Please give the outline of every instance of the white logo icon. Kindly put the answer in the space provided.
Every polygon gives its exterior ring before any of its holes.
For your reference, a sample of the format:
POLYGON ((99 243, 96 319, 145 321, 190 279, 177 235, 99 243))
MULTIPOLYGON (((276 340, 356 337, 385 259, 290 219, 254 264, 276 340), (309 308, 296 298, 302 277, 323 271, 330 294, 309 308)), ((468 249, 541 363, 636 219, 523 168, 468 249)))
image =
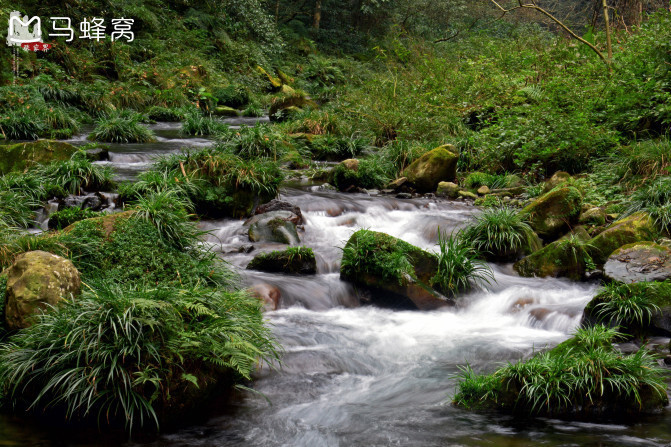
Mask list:
POLYGON ((7 43, 10 46, 19 46, 24 43, 38 42, 42 42, 41 25, 41 21, 39 17, 35 16, 29 19, 27 15, 21 18, 20 12, 14 11, 10 13, 7 43), (33 31, 31 33, 30 29, 31 23, 33 27, 33 31))

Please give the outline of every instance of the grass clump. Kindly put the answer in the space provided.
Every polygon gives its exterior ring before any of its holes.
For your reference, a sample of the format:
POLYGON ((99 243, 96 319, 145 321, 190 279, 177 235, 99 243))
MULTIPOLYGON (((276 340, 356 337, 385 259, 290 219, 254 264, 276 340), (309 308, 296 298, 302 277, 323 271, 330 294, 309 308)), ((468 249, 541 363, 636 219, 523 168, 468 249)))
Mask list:
POLYGON ((155 137, 152 131, 140 123, 142 116, 106 116, 99 119, 96 123, 96 127, 89 137, 91 140, 104 142, 117 143, 147 143, 156 141, 155 137))
POLYGON ((438 230, 438 243, 439 249, 437 270, 431 282, 445 293, 454 296, 461 292, 470 290, 473 285, 481 286, 490 284, 495 279, 492 271, 486 263, 477 259, 478 253, 469 242, 460 234, 449 236, 438 230))
POLYGON ((178 109, 158 106, 154 106, 147 110, 146 115, 150 120, 165 122, 178 122, 184 119, 184 113, 178 109))
POLYGON ((247 269, 258 270, 268 272, 272 272, 294 274, 312 274, 316 273, 316 261, 314 253, 310 247, 290 247, 285 250, 259 254, 248 264, 247 269))
POLYGON ((629 215, 642 210, 648 212, 654 220, 656 224, 662 231, 671 232, 671 175, 657 178, 651 182, 635 191, 628 200, 629 206, 625 213, 629 215))
POLYGON ((242 293, 193 288, 178 290, 171 288, 134 289, 128 290, 109 285, 85 293, 81 297, 39 316, 33 326, 13 336, 0 349, 0 387, 14 405, 34 411, 62 409, 68 419, 88 418, 115 425, 125 425, 129 431, 136 427, 158 427, 159 421, 182 407, 197 409, 216 390, 218 382, 232 373, 234 380, 249 379, 259 360, 271 361, 277 358, 276 347, 268 330, 263 324, 259 301, 242 293), (201 399, 191 401, 187 396, 197 392, 201 399))
POLYGON ((21 111, 17 112, 11 111, 0 112, 0 133, 5 139, 16 140, 34 140, 38 139, 40 135, 45 134, 46 126, 42 120, 34 113, 21 111))
POLYGON ((470 409, 499 409, 504 411, 534 415, 558 416, 606 415, 645 413, 657 411, 668 403, 666 393, 665 370, 657 364, 656 360, 644 347, 632 355, 622 355, 611 343, 622 336, 615 330, 597 326, 589 329, 579 329, 571 339, 552 350, 534 355, 531 359, 505 366, 490 375, 478 375, 468 366, 462 368, 457 392, 453 400, 455 404, 470 409))
POLYGON ((252 160, 262 158, 277 160, 286 152, 286 146, 282 140, 280 134, 270 125, 261 123, 257 123, 254 127, 244 126, 233 132, 224 135, 220 144, 219 149, 233 154, 247 160, 252 160))
POLYGON ((93 163, 87 159, 85 152, 80 151, 73 154, 70 159, 65 161, 55 162, 38 167, 33 174, 43 181, 46 186, 46 191, 47 195, 55 195, 60 196, 70 194, 80 194, 83 190, 96 191, 112 188, 113 184, 113 173, 110 167, 93 163))
POLYGON ((203 115, 200 111, 195 110, 185 114, 181 129, 181 132, 186 135, 199 136, 207 136, 228 131, 228 126, 210 116, 203 115))
POLYGON ((375 189, 380 188, 387 184, 391 178, 389 174, 389 166, 384 163, 380 158, 365 159, 359 160, 355 169, 342 163, 336 166, 332 172, 332 182, 339 190, 344 191, 348 189, 352 186, 367 189, 375 189))
POLYGON ((528 253, 541 247, 536 235, 526 219, 513 208, 502 207, 500 208, 487 208, 481 213, 476 215, 473 222, 463 230, 462 237, 480 253, 488 259, 495 260, 510 260, 522 253, 528 253))

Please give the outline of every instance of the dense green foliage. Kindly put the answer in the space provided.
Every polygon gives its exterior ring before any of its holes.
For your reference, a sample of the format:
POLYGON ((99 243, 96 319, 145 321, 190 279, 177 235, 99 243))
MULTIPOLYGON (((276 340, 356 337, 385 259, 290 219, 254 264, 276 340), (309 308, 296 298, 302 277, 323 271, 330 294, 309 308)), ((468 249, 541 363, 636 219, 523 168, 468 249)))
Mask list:
POLYGON ((60 210, 54 213, 49 216, 49 228, 61 230, 76 222, 86 219, 96 217, 100 214, 90 209, 84 209, 77 207, 73 207, 60 210))
POLYGON ((509 364, 489 375, 478 375, 468 366, 463 368, 454 402, 463 407, 475 409, 493 408, 511 412, 551 415, 575 415, 584 414, 611 415, 655 410, 667 404, 665 375, 666 371, 658 365, 654 357, 643 347, 629 356, 621 353, 610 344, 621 335, 601 325, 588 329, 579 329, 572 338, 550 351, 538 353, 528 360, 509 364))

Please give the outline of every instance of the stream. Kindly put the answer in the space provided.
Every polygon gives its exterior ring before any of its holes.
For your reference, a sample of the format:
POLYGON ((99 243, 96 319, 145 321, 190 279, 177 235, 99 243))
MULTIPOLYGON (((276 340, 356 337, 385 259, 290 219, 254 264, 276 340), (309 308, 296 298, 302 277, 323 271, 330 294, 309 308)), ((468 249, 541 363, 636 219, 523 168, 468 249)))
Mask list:
MULTIPOLYGON (((330 192, 308 182, 285 183, 280 198, 301 207, 306 223, 300 243, 315 250, 319 272, 313 276, 292 276, 244 270, 247 264, 259 252, 284 248, 275 244, 255 244, 252 253, 240 253, 240 246, 250 245, 242 221, 228 219, 202 222, 203 228, 210 231, 207 242, 241 274, 247 286, 265 284, 281 291, 280 310, 266 313, 270 327, 284 349, 281 368, 261 367, 252 386, 263 395, 236 391, 229 406, 197 425, 163 433, 158 439, 125 443, 128 447, 151 446, 483 446, 671 446, 671 412, 637 422, 617 421, 598 423, 571 422, 549 419, 529 420, 495 414, 475 414, 449 405, 457 382, 458 366, 468 362, 476 371, 492 372, 498 365, 527 357, 537 350, 560 343, 578 326, 584 306, 595 295, 598 285, 557 279, 520 278, 509 265, 492 265, 496 280, 487 290, 474 291, 460 298, 459 307, 429 312, 390 310, 360 305, 355 287, 339 279, 340 250, 353 232, 362 228, 388 233, 427 250, 436 250, 438 230, 450 232, 466 224, 477 209, 465 203, 434 199, 401 200, 392 197, 330 192)), ((162 123, 152 125, 159 142, 145 145, 112 145, 109 163, 120 178, 129 179, 150 165, 152 156, 210 144, 210 140, 180 137, 178 124, 162 123)), ((118 441, 46 428, 0 414, 0 446, 118 446, 118 441)), ((237 119, 232 125, 247 124, 237 119)))

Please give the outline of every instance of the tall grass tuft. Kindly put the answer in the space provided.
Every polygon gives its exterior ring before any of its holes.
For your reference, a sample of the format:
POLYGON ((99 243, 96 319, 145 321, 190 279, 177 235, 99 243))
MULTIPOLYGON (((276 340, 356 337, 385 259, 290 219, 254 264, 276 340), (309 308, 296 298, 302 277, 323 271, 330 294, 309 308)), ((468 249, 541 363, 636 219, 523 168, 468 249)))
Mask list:
POLYGON ((152 131, 146 127, 140 124, 141 116, 124 116, 118 115, 116 116, 104 116, 96 122, 96 127, 89 137, 91 140, 114 143, 147 143, 155 141, 155 137, 152 131))

